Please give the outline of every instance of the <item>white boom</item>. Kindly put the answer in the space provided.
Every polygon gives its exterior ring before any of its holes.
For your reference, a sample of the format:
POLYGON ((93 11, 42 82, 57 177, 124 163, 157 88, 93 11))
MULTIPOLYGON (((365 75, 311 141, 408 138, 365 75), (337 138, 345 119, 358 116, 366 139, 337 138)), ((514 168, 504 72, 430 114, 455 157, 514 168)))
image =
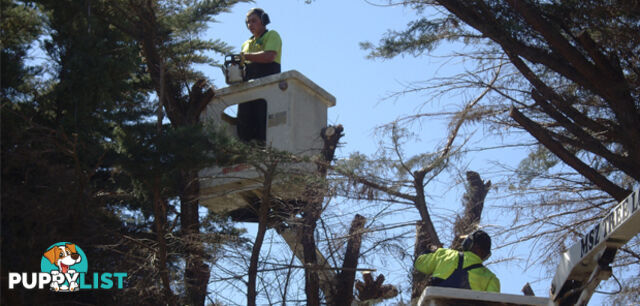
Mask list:
POLYGON ((586 305, 600 282, 609 278, 612 274, 610 264, 613 260, 618 249, 624 245, 640 232, 640 190, 636 190, 609 211, 604 218, 583 235, 582 239, 562 254, 562 258, 552 282, 550 299, 542 298, 473 291, 462 289, 427 287, 422 294, 418 305, 422 306, 429 305, 546 305, 551 306, 586 305))
POLYGON ((580 242, 576 243, 564 253, 552 282, 551 289, 550 305, 586 305, 600 282, 607 279, 611 276, 611 269, 609 265, 613 260, 618 249, 640 232, 640 204, 639 197, 640 191, 636 190, 612 209, 603 219, 584 235, 580 242))

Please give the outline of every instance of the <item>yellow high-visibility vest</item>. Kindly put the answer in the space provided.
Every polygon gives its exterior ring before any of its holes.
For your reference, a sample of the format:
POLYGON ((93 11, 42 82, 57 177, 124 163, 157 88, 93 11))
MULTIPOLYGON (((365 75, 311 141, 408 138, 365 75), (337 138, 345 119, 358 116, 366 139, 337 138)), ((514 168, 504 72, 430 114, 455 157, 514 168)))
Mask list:
MULTIPOLYGON (((432 253, 424 254, 419 256, 414 265, 417 270, 431 276, 443 279, 447 279, 454 271, 457 268, 459 260, 459 251, 445 248, 440 248, 432 253)), ((495 274, 485 267, 479 267, 468 271, 469 284, 472 290, 481 291, 500 292, 500 283, 495 274)), ((463 268, 483 262, 475 253, 466 250, 464 254, 463 268)))

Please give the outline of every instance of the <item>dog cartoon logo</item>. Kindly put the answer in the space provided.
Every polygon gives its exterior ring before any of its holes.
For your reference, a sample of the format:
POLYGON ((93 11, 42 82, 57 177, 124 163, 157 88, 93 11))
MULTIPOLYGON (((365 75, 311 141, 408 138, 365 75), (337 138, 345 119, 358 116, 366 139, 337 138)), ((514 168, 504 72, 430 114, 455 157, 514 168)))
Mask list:
POLYGON ((59 242, 49 247, 43 255, 41 262, 41 271, 52 275, 52 279, 50 286, 51 291, 70 292, 79 291, 78 280, 79 273, 86 273, 88 268, 86 257, 83 251, 75 244, 67 242, 59 242))

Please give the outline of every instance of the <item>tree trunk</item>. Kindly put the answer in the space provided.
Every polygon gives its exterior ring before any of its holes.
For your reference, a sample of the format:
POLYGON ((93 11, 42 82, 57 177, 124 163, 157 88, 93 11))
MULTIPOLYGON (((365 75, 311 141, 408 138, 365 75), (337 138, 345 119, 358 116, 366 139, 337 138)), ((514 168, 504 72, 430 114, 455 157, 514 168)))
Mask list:
POLYGON ((414 188, 416 191, 416 195, 414 200, 414 204, 419 212, 421 219, 421 223, 419 226, 419 230, 418 237, 421 237, 416 245, 421 248, 417 251, 424 252, 429 245, 434 245, 438 247, 443 246, 439 238, 428 211, 425 197, 424 186, 424 179, 427 172, 421 170, 414 172, 414 188))
MULTIPOLYGON (((425 171, 416 171, 414 174, 414 186, 416 193, 414 204, 419 212, 421 217, 421 221, 417 222, 416 229, 416 243, 414 249, 414 263, 418 256, 426 252, 430 246, 442 247, 442 243, 440 241, 427 208, 424 190, 424 180, 426 173, 425 171)), ((417 299, 428 284, 428 276, 414 269, 412 272, 412 291, 411 298, 412 300, 417 299)))
MULTIPOLYGON (((430 228, 434 228, 432 224, 428 225, 421 221, 416 222, 416 240, 414 248, 414 256, 413 263, 419 255, 426 253, 426 252, 432 244, 431 232, 430 228)), ((417 300, 420 296, 425 287, 429 284, 429 276, 414 269, 412 269, 412 285, 411 300, 417 300)), ((436 246, 440 246, 440 244, 436 246)))
MULTIPOLYGON (((317 248, 314 235, 316 226, 321 213, 322 203, 324 196, 323 192, 319 192, 316 186, 312 186, 307 192, 308 202, 303 209, 302 244, 304 252, 305 278, 305 292, 307 296, 307 305, 319 305, 320 301, 319 288, 320 288, 319 279, 317 272, 318 263, 316 253, 317 248)), ((328 165, 332 162, 339 140, 343 135, 343 127, 339 125, 334 127, 332 126, 322 129, 321 133, 324 143, 322 153, 323 160, 317 163, 317 169, 320 178, 324 179, 327 175, 328 165)))
MULTIPOLYGON (((321 289, 325 296, 329 300, 334 291, 334 281, 336 278, 336 273, 331 269, 325 257, 316 249, 317 269, 315 269, 318 276, 320 291, 321 289)), ((298 260, 303 263, 305 262, 304 255, 304 249, 301 242, 302 236, 302 224, 296 224, 281 228, 276 228, 298 260)), ((314 267, 309 267, 310 269, 314 267)))
MULTIPOLYGON (((117 22, 111 23, 116 27, 135 38, 140 44, 144 60, 160 103, 174 128, 199 124, 199 116, 214 95, 213 89, 207 88, 206 80, 196 80, 189 92, 188 98, 184 96, 185 88, 179 71, 166 69, 165 63, 169 61, 162 50, 166 48, 167 38, 157 31, 162 28, 159 24, 157 16, 157 1, 132 1, 128 7, 113 6, 120 12, 126 15, 121 17, 132 23, 129 27, 117 22)), ((199 191, 198 174, 196 170, 185 170, 180 175, 180 218, 184 247, 185 267, 184 280, 187 299, 190 305, 204 305, 207 292, 210 268, 205 262, 204 246, 200 238, 199 206, 198 199, 199 191)), ((157 123, 162 126, 162 119, 157 123)), ((160 109, 158 117, 162 117, 160 109)))
POLYGON ((175 305, 174 296, 170 284, 169 274, 167 264, 167 247, 165 237, 167 221, 167 212, 165 200, 162 197, 160 190, 161 186, 160 185, 159 179, 156 178, 153 183, 152 190, 153 188, 154 217, 154 221, 158 245, 157 253, 158 261, 158 268, 163 289, 164 298, 168 305, 175 305))
POLYGON ((210 272, 210 268, 205 262, 205 253, 203 244, 200 238, 200 227, 197 198, 199 194, 199 185, 197 182, 197 171, 186 171, 182 173, 182 186, 183 193, 180 198, 180 202, 181 211, 180 218, 182 229, 183 242, 185 246, 186 263, 184 279, 188 302, 192 305, 204 305, 207 292, 207 288, 210 272))
POLYGON ((250 265, 248 271, 248 275, 247 306, 255 306, 257 294, 256 287, 257 275, 260 252, 264 239, 266 233, 269 213, 271 202, 271 189, 275 167, 275 165, 270 165, 265 174, 263 185, 262 197, 259 209, 258 222, 258 229, 252 250, 252 254, 250 260, 250 265))
POLYGON ((356 214, 351 224, 349 232, 349 237, 346 249, 341 272, 337 276, 337 293, 334 295, 333 300, 334 304, 341 303, 344 305, 351 305, 354 297, 353 295, 353 291, 357 266, 363 231, 366 220, 363 216, 356 214))
MULTIPOLYGON (((199 205, 198 199, 200 191, 200 187, 197 170, 190 170, 182 172, 182 192, 183 196, 180 197, 181 203, 181 224, 190 247, 186 249, 187 263, 185 273, 185 280, 187 295, 192 305, 204 305, 207 294, 207 287, 209 282, 210 268, 205 262, 206 256, 203 243, 200 236, 199 205)), ((183 123, 171 121, 175 127, 194 125, 199 123, 199 114, 203 110, 214 95, 213 89, 206 88, 207 83, 203 80, 199 80, 192 86, 189 97, 189 101, 185 107, 180 107, 180 101, 176 100, 171 100, 174 104, 170 109, 178 109, 182 110, 180 118, 184 118, 183 123)), ((165 108, 169 114, 169 108, 165 107, 165 108)))
MULTIPOLYGON (((459 247, 462 240, 460 236, 475 230, 480 219, 483 210, 484 200, 491 186, 491 182, 484 183, 478 173, 469 170, 466 174, 467 183, 465 195, 463 197, 463 205, 465 209, 462 217, 458 217, 454 225, 454 232, 455 236, 451 248, 455 249, 459 247)), ((426 253, 427 250, 433 246, 442 248, 442 244, 434 233, 435 229, 429 218, 426 221, 418 222, 416 226, 416 244, 414 250, 414 263, 419 255, 426 253)), ((429 276, 415 270, 412 271, 412 291, 411 300, 418 299, 424 290, 429 284, 429 276)), ((424 199, 423 193, 419 190, 418 195, 423 195, 417 199, 424 199)), ((420 186, 416 182, 416 186, 420 186)))
POLYGON ((491 181, 483 182, 479 174, 469 170, 466 174, 467 183, 466 186, 466 191, 463 197, 464 213, 462 217, 457 217, 454 226, 454 239, 451 245, 451 249, 458 249, 463 241, 462 236, 470 233, 477 229, 477 227, 480 221, 484 205, 484 201, 491 185, 491 181))
POLYGON ((305 291, 307 298, 307 305, 315 306, 320 304, 319 285, 319 278, 317 272, 317 267, 316 244, 314 235, 317 222, 320 215, 320 204, 315 201, 309 201, 303 209, 302 242, 304 258, 305 274, 305 291))
MULTIPOLYGON (((190 91, 188 102, 182 95, 181 84, 174 79, 173 71, 166 71, 163 59, 159 50, 159 46, 162 42, 156 30, 157 26, 154 4, 150 2, 147 6, 139 7, 134 14, 145 22, 140 22, 138 31, 131 29, 124 29, 140 41, 148 70, 160 101, 173 127, 179 127, 197 124, 199 120, 199 114, 206 106, 214 95, 213 89, 206 89, 206 82, 202 80, 195 82, 190 91)), ((199 238, 200 228, 198 209, 199 184, 197 171, 184 171, 181 175, 180 218, 185 249, 185 271, 184 276, 185 288, 188 301, 191 305, 204 305, 207 292, 210 268, 204 261, 204 247, 199 238)))

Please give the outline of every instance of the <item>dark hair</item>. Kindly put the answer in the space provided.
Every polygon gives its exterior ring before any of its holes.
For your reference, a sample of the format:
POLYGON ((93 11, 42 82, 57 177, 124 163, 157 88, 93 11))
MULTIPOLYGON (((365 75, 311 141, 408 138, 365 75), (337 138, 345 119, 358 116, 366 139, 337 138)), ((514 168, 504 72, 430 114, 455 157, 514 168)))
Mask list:
POLYGON ((271 22, 270 21, 269 17, 262 8, 252 8, 247 13, 245 22, 248 22, 249 15, 250 16, 254 14, 259 18, 264 26, 271 22))
POLYGON ((481 230, 477 230, 472 234, 473 236, 473 244, 478 246, 480 248, 488 252, 490 252, 491 248, 491 239, 489 235, 485 232, 481 230))

